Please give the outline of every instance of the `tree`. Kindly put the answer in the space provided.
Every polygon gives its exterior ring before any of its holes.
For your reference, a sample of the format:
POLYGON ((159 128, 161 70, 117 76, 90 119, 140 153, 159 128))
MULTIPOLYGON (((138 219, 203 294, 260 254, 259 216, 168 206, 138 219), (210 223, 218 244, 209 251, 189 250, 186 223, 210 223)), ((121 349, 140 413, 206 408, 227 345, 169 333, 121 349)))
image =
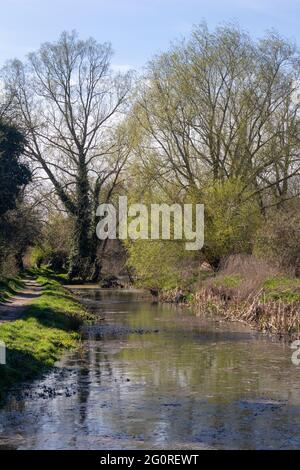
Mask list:
POLYGON ((13 210, 16 206, 16 202, 21 190, 31 179, 31 174, 28 166, 19 161, 24 150, 25 144, 25 137, 17 128, 2 121, 0 121, 0 217, 4 215, 8 210, 13 210))
POLYGON ((230 180, 218 182, 204 189, 203 200, 205 208, 205 245, 203 250, 206 258, 213 267, 218 268, 221 260, 232 254, 245 253, 251 253, 253 248, 253 243, 257 231, 262 224, 262 219, 258 202, 250 199, 244 202, 240 198, 242 182, 230 180))
POLYGON ((11 96, 16 118, 25 129, 27 141, 25 153, 35 164, 35 170, 42 177, 46 176, 53 186, 64 208, 73 220, 74 231, 69 274, 71 278, 78 276, 84 278, 90 276, 97 279, 101 267, 96 257, 97 247, 95 232, 96 221, 95 208, 99 203, 103 185, 114 185, 128 155, 119 142, 125 137, 114 132, 121 120, 130 86, 130 75, 113 74, 110 69, 110 62, 112 51, 109 44, 100 44, 91 38, 85 41, 79 40, 75 32, 69 34, 64 32, 57 42, 43 44, 38 52, 30 54, 27 62, 14 61, 5 68, 4 77, 7 93, 11 96))
POLYGON ((139 139, 135 153, 148 169, 150 159, 156 163, 156 178, 166 181, 170 179, 176 180, 179 188, 196 190, 200 194, 206 183, 236 179, 243 183, 240 193, 258 199, 262 212, 266 203, 265 195, 271 195, 280 201, 286 198, 291 184, 300 171, 299 134, 299 56, 295 47, 274 33, 255 43, 246 33, 233 26, 218 27, 215 32, 210 32, 204 24, 194 29, 190 39, 176 46, 149 63, 147 73, 138 88, 131 119, 139 139))
POLYGON ((2 117, 0 121, 0 273, 5 275, 12 274, 18 269, 22 269, 23 265, 22 259, 25 251, 30 244, 34 239, 38 223, 29 215, 28 208, 22 203, 24 189, 31 180, 31 172, 29 168, 26 164, 22 163, 21 159, 26 143, 24 135, 14 126, 5 122, 2 117))
MULTIPOLYGON (((174 46, 167 52, 160 55, 149 63, 145 75, 137 85, 128 122, 134 136, 133 164, 130 169, 130 175, 136 185, 130 185, 129 192, 144 195, 148 188, 154 188, 154 193, 160 192, 162 199, 172 202, 205 203, 205 244, 199 255, 199 262, 202 254, 217 269, 220 265, 221 259, 233 253, 252 251, 256 233, 271 206, 283 206, 288 199, 299 196, 300 156, 299 145, 300 114, 299 87, 300 80, 299 56, 296 47, 272 31, 263 40, 255 41, 237 27, 232 25, 219 27, 211 33, 204 24, 194 29, 190 38, 174 46)), ((145 266, 149 267, 149 273, 160 273, 165 259, 168 270, 178 273, 178 268, 183 262, 170 242, 152 244, 148 249, 145 243, 140 242, 129 245, 130 260, 137 271, 145 276, 145 266), (172 255, 174 251, 178 256, 178 260, 172 255)))
POLYGON ((274 208, 270 211, 266 220, 261 229, 257 232, 254 250, 256 255, 267 260, 277 267, 280 271, 285 270, 300 278, 300 200, 293 200, 288 203, 284 209, 280 208, 274 208))
POLYGON ((52 269, 57 272, 61 271, 66 269, 68 264, 69 245, 73 230, 71 218, 60 212, 56 211, 52 211, 47 215, 47 220, 43 225, 40 236, 30 253, 30 262, 39 267, 43 264, 47 264, 52 269))
MULTIPOLYGON (((23 259, 28 248, 33 246, 37 241, 40 236, 42 226, 38 211, 29 204, 20 198, 15 209, 7 212, 0 220, 1 244, 2 257, 4 260, 8 257, 13 258, 15 267, 17 272, 24 269, 23 259)), ((7 276, 10 273, 6 273, 7 276)))

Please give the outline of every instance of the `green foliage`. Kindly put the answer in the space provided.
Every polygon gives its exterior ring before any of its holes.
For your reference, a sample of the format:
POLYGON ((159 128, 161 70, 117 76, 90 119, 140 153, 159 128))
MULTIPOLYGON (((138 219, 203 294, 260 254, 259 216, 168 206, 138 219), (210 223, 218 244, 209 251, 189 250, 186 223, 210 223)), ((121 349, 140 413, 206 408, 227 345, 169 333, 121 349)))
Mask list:
POLYGON ((256 204, 255 200, 247 200, 247 194, 242 193, 242 183, 238 180, 229 180, 225 182, 215 183, 204 190, 205 220, 205 245, 204 250, 208 260, 212 263, 218 263, 220 259, 234 253, 250 253, 252 249, 253 238, 261 222, 261 217, 258 205, 256 204))
POLYGON ((233 288, 240 286, 243 281, 243 279, 241 276, 237 275, 226 275, 224 276, 219 276, 214 279, 213 284, 224 287, 233 288))
POLYGON ((28 258, 28 259, 30 266, 35 266, 40 267, 42 264, 45 258, 45 255, 47 252, 44 245, 43 247, 40 246, 34 246, 30 251, 28 258))
POLYGON ((128 264, 135 269, 140 284, 157 288, 171 288, 176 287, 180 280, 179 272, 176 269, 176 264, 179 262, 182 252, 180 257, 178 247, 178 243, 169 243, 166 241, 159 241, 137 240, 134 242, 129 244, 127 248, 129 256, 128 264))
POLYGON ((186 286, 195 280, 194 272, 195 266, 195 254, 190 252, 186 251, 183 242, 162 240, 137 240, 128 244, 127 249, 129 257, 128 261, 128 265, 134 268, 139 284, 144 286, 163 289, 172 289, 178 286, 186 286))
POLYGON ((72 234, 72 221, 70 217, 63 216, 59 214, 52 214, 49 218, 47 225, 43 229, 39 243, 31 249, 28 257, 30 266, 35 266, 39 267, 46 263, 49 267, 58 272, 67 269, 68 259, 70 251, 70 247, 72 234))
POLYGON ((15 127, 0 121, 0 216, 13 209, 16 207, 16 201, 22 187, 30 182, 31 176, 29 168, 24 164, 19 161, 19 159, 24 149, 25 141, 25 137, 15 127))
POLYGON ((270 211, 267 219, 261 229, 257 234, 255 242, 254 251, 256 255, 268 260, 282 268, 292 271, 296 275, 300 276, 300 222, 299 201, 295 201, 294 203, 282 209, 270 211))
MULTIPOLYGON (((134 103, 128 121, 133 137, 133 150, 134 160, 130 170, 128 194, 141 198, 149 194, 159 195, 161 202, 205 203, 205 241, 201 255, 219 270, 221 260, 233 254, 251 254, 258 229, 264 230, 264 217, 269 206, 282 203, 287 198, 296 197, 298 184, 295 174, 299 157, 298 131, 299 121, 299 101, 290 98, 294 95, 294 84, 300 74, 295 60, 298 55, 296 48, 273 31, 261 40, 254 40, 245 32, 233 25, 223 25, 210 32, 205 23, 195 27, 189 39, 176 44, 148 64, 145 80, 141 80, 134 96, 134 103)), ((151 281, 160 284, 167 283, 165 278, 169 273, 173 286, 181 275, 180 264, 187 259, 185 253, 172 255, 172 242, 166 242, 163 249, 149 249, 145 243, 134 246, 135 256, 130 255, 132 264, 146 279, 145 265, 151 270, 151 281), (168 262, 173 264, 166 269, 164 265, 168 262)), ((299 233, 297 237, 293 235, 293 246, 287 259, 299 258, 300 248, 295 241, 300 239, 299 233)), ((292 244, 287 241, 288 233, 288 229, 282 239, 287 247, 292 244)), ((283 246, 279 251, 284 252, 283 246)))
MULTIPOLYGON (((128 247, 129 259, 128 263, 135 269, 137 276, 143 284, 163 288, 173 288, 179 285, 183 287, 195 283, 195 277, 199 276, 199 265, 204 256, 212 264, 218 266, 221 259, 233 253, 251 253, 253 239, 261 221, 261 217, 259 208, 255 201, 246 198, 248 194, 243 191, 243 183, 238 180, 228 180, 223 182, 215 182, 206 187, 201 191, 191 191, 185 195, 183 203, 204 203, 205 211, 205 237, 204 248, 199 252, 190 252, 186 250, 184 241, 164 240, 153 241, 141 240, 129 243, 128 247)), ((159 198, 163 200, 164 195, 162 189, 157 192, 155 202, 159 198)), ((170 203, 175 202, 170 199, 171 190, 164 197, 170 203)), ((136 190, 133 186, 131 194, 135 194, 136 190)), ((166 188, 170 189, 170 185, 166 188)))
POLYGON ((0 230, 2 238, 2 270, 6 276, 10 275, 14 275, 14 272, 21 272, 24 268, 23 259, 29 247, 33 246, 39 238, 41 229, 41 223, 39 215, 37 211, 23 201, 19 200, 15 209, 7 212, 1 219, 0 224, 0 230), (14 258, 15 271, 11 273, 6 260, 13 256, 14 258))
POLYGON ((263 286, 264 287, 263 300, 267 301, 268 300, 287 302, 295 302, 300 300, 300 279, 285 277, 279 276, 281 277, 276 277, 270 278, 266 280, 263 286))
POLYGON ((239 178, 249 187, 254 186, 258 196, 266 195, 280 199, 287 194, 289 188, 288 179, 298 162, 298 139, 297 134, 299 101, 291 98, 295 92, 294 83, 299 79, 298 54, 296 47, 273 32, 261 40, 255 41, 244 31, 232 24, 217 27, 214 31, 210 31, 205 23, 194 27, 189 38, 171 46, 169 50, 161 54, 148 63, 146 79, 140 81, 135 94, 136 98, 130 118, 135 138, 136 153, 148 169, 155 166, 157 179, 161 179, 162 185, 167 181, 176 181, 181 188, 193 187, 202 188, 206 178, 216 181, 239 178))
POLYGON ((6 123, 0 119, 0 277, 14 276, 22 266, 22 259, 23 251, 34 238, 32 231, 32 219, 27 212, 26 217, 24 209, 21 203, 21 193, 24 186, 28 184, 31 179, 31 173, 28 166, 20 161, 25 145, 25 138, 21 132, 15 127, 6 123))

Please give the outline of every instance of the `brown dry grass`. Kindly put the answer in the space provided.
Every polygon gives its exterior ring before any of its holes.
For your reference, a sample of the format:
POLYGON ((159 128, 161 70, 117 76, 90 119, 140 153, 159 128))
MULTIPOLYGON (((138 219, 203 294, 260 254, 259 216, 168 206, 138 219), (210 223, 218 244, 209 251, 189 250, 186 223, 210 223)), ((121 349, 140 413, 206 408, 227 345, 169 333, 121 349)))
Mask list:
POLYGON ((194 298, 194 302, 198 310, 203 313, 210 312, 220 315, 230 320, 239 321, 249 324, 262 331, 293 339, 300 337, 300 300, 292 301, 273 300, 264 295, 265 293, 263 286, 266 280, 279 274, 273 267, 250 256, 244 255, 231 256, 223 265, 221 272, 214 278, 202 283, 194 298))
POLYGON ((269 301, 264 302, 262 295, 263 290, 258 291, 255 296, 252 296, 242 302, 236 299, 229 301, 215 294, 211 291, 204 289, 195 295, 194 302, 199 312, 203 314, 209 312, 222 316, 231 321, 239 321, 250 325, 261 331, 277 335, 281 338, 293 339, 300 338, 300 301, 295 302, 269 301))

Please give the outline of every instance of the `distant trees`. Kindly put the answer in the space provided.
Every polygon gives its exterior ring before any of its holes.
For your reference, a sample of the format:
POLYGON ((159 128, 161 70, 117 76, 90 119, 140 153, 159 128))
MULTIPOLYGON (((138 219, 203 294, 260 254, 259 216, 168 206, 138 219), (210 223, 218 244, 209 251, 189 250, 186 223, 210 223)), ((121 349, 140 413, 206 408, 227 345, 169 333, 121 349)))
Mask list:
POLYGON ((78 276, 84 278, 89 277, 98 278, 101 267, 97 258, 97 247, 95 231, 95 209, 105 186, 109 195, 127 158, 126 142, 127 136, 116 130, 117 125, 121 120, 130 86, 130 75, 113 74, 110 69, 110 62, 112 51, 109 44, 99 44, 93 39, 79 40, 76 33, 63 33, 57 42, 43 44, 38 52, 30 54, 27 63, 15 61, 6 67, 4 77, 7 92, 14 110, 14 117, 23 127, 27 141, 25 153, 35 165, 35 171, 46 177, 54 187, 63 207, 72 219, 74 228, 69 273, 71 278, 78 276))
POLYGON ((39 213, 32 205, 20 198, 15 209, 7 212, 0 222, 0 230, 2 238, 2 254, 5 260, 8 255, 9 263, 9 267, 4 268, 4 273, 6 276, 17 272, 24 268, 24 258, 28 249, 36 244, 40 236, 42 226, 39 213))
POLYGON ((70 242, 73 231, 72 218, 63 213, 51 210, 47 215, 47 221, 43 225, 40 236, 32 250, 30 250, 29 257, 30 263, 40 268, 42 264, 46 265, 55 271, 59 272, 68 268, 69 255, 70 251, 70 242))

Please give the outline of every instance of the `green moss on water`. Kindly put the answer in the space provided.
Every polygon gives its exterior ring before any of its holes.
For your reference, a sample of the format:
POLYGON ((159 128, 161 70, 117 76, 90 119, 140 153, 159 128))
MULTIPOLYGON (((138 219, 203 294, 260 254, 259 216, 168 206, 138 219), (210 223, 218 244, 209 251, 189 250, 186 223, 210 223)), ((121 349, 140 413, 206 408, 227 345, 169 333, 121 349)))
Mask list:
POLYGON ((35 299, 26 310, 21 319, 11 322, 0 324, 0 341, 4 341, 6 348, 6 365, 0 365, 0 400, 4 398, 7 391, 13 384, 34 378, 53 367, 55 363, 63 352, 75 348, 79 339, 78 329, 82 323, 93 319, 92 315, 88 313, 82 305, 63 287, 56 280, 52 279, 42 271, 36 280, 42 285, 43 289, 41 296, 35 299))

